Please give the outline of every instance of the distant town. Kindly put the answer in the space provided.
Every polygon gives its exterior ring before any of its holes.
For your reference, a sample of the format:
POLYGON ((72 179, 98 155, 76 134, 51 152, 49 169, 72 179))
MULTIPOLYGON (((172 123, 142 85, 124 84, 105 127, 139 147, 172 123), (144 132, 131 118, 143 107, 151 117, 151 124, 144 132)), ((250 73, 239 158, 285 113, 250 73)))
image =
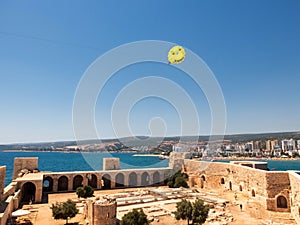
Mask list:
POLYGON ((283 133, 242 134, 232 135, 225 135, 224 138, 214 138, 214 141, 210 141, 208 136, 173 137, 161 138, 140 136, 135 138, 131 137, 118 139, 96 140, 87 140, 78 142, 74 141, 36 143, 1 145, 0 146, 0 151, 51 151, 74 152, 143 152, 147 153, 168 155, 172 151, 178 152, 183 151, 187 151, 193 153, 193 157, 201 158, 202 157, 249 157, 262 158, 266 157, 295 158, 300 157, 300 132, 285 132, 283 133))

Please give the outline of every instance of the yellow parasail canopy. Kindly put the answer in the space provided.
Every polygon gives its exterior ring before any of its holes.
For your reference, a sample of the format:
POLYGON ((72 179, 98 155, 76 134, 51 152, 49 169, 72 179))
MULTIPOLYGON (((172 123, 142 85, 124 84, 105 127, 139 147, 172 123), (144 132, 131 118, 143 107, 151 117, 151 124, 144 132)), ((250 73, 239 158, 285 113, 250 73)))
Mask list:
POLYGON ((173 64, 177 64, 183 62, 185 58, 186 53, 185 52, 184 48, 180 46, 175 46, 171 48, 168 53, 168 59, 169 63, 173 64))

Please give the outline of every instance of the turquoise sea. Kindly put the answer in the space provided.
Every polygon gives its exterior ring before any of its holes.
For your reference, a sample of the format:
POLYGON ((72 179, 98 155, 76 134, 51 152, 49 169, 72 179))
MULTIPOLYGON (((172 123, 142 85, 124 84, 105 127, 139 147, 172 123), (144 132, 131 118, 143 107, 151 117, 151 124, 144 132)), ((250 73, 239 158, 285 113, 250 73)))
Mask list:
MULTIPOLYGON (((134 156, 135 153, 76 153, 54 152, 27 152, 22 151, 18 152, 0 152, 0 165, 6 165, 6 176, 5 185, 7 185, 11 182, 13 170, 13 162, 15 157, 39 157, 39 163, 38 168, 42 171, 51 171, 55 172, 62 171, 83 171, 102 170, 103 162, 103 158, 116 157, 120 158, 121 164, 121 169, 139 168, 168 167, 169 159, 161 160, 157 157, 145 156, 142 157, 134 156)), ((291 160, 293 161, 285 160, 259 160, 268 162, 268 168, 273 171, 300 170, 300 160, 291 160)), ((228 162, 228 160, 221 160, 224 162, 228 162)))
POLYGON ((42 171, 50 171, 54 172, 63 171, 83 171, 102 170, 103 162, 103 158, 117 157, 120 158, 121 169, 138 168, 165 167, 168 167, 169 159, 162 160, 157 157, 150 157, 142 156, 144 157, 132 156, 136 153, 76 153, 54 152, 27 152, 21 151, 19 152, 0 152, 0 166, 5 165, 6 167, 6 176, 5 185, 7 185, 11 182, 12 178, 14 159, 16 157, 39 157, 39 162, 38 169, 42 171))

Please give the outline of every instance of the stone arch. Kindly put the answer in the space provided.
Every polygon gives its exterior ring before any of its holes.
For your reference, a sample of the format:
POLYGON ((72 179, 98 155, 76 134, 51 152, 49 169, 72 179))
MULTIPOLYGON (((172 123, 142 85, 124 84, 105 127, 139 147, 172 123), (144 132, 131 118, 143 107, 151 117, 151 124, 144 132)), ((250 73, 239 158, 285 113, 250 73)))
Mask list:
POLYGON ((169 180, 170 174, 169 172, 164 172, 163 176, 164 178, 164 182, 163 180, 164 185, 167 185, 169 180))
POLYGON ((36 187, 34 183, 30 182, 27 182, 23 184, 21 191, 21 203, 27 203, 32 202, 34 203, 35 201, 36 187))
POLYGON ((206 178, 203 174, 200 179, 200 188, 204 188, 204 184, 206 180, 206 178))
POLYGON ((115 187, 124 187, 124 174, 122 173, 118 173, 115 177, 115 187))
POLYGON ((61 176, 60 178, 59 176, 58 183, 58 191, 67 191, 68 189, 68 178, 65 176, 61 176))
POLYGON ((137 185, 137 174, 135 172, 131 172, 129 175, 129 187, 136 187, 137 185))
POLYGON ((242 193, 243 189, 242 185, 239 185, 239 189, 242 193))
POLYGON ((160 183, 160 175, 158 171, 154 172, 156 173, 153 173, 153 185, 159 185, 160 183))
POLYGON ((278 195, 276 202, 277 200, 277 208, 288 208, 288 205, 287 200, 285 196, 280 195, 279 197, 278 195))
POLYGON ((104 174, 102 177, 102 185, 103 189, 111 189, 111 176, 108 174, 104 174))
POLYGON ((53 190, 53 181, 52 177, 48 176, 46 176, 45 178, 44 176, 43 183, 43 192, 52 192, 53 190))
POLYGON ((73 190, 75 190, 79 187, 82 187, 83 185, 82 186, 83 178, 81 175, 76 175, 73 179, 73 190))
POLYGON ((92 175, 88 176, 88 185, 95 189, 97 188, 97 184, 98 180, 96 175, 94 174, 90 174, 92 175))
POLYGON ((232 190, 232 183, 233 182, 229 181, 229 189, 232 190))
POLYGON ((142 173, 141 180, 141 185, 144 186, 148 186, 149 184, 149 174, 147 172, 143 172, 145 173, 142 173))
POLYGON ((225 184, 225 179, 223 178, 221 178, 221 183, 222 185, 225 184))
POLYGON ((251 192, 252 197, 255 197, 256 195, 255 190, 253 188, 251 192))

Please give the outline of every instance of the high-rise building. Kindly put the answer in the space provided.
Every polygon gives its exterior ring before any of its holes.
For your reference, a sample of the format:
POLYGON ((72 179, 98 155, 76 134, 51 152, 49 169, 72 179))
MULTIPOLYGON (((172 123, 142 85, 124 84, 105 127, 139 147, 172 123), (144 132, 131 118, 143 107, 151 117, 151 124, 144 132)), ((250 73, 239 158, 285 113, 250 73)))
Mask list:
POLYGON ((292 150, 296 150, 296 143, 294 139, 291 139, 289 140, 286 139, 281 141, 282 149, 282 150, 287 151, 292 150))
POLYGON ((254 149, 261 149, 262 147, 261 141, 259 140, 254 142, 254 147, 253 145, 254 149))
POLYGON ((271 151, 272 149, 271 144, 271 140, 266 140, 266 150, 271 151))

